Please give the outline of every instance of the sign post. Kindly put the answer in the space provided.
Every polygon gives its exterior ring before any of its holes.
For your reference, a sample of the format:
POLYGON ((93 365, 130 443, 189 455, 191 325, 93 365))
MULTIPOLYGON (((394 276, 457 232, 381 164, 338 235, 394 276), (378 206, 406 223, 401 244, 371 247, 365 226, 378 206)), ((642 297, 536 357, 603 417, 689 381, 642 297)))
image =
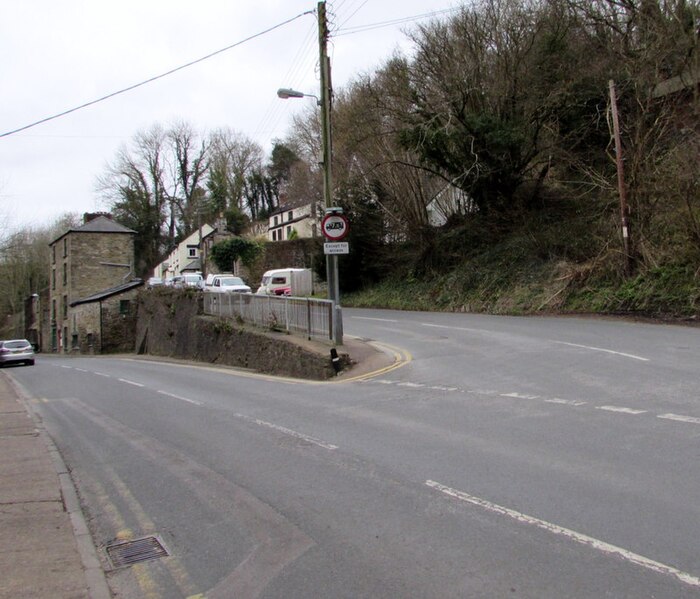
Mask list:
POLYGON ((347 219, 342 213, 342 208, 336 207, 328 207, 321 223, 322 232, 327 241, 324 245, 324 251, 328 265, 328 273, 329 297, 333 302, 333 313, 332 317, 334 341, 342 345, 342 337, 339 298, 338 254, 350 253, 348 243, 340 241, 346 237, 349 231, 349 224, 347 219))

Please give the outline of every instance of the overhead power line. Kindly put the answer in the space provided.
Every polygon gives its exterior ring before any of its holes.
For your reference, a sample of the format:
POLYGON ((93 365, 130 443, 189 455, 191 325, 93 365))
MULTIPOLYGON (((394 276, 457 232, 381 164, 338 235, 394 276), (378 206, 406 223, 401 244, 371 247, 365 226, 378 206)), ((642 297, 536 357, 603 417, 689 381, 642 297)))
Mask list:
POLYGON ((24 126, 0 134, 0 138, 9 136, 47 122, 51 121, 96 104, 146 85, 211 58, 255 39, 269 33, 290 23, 304 16, 316 13, 312 9, 299 14, 289 19, 228 46, 215 51, 211 53, 148 79, 111 93, 96 99, 59 113, 39 120, 24 126))
POLYGON ((462 9, 459 7, 454 8, 445 9, 397 19, 359 26, 338 29, 333 35, 338 36, 350 35, 381 28, 393 26, 439 16, 445 14, 455 12, 462 9))

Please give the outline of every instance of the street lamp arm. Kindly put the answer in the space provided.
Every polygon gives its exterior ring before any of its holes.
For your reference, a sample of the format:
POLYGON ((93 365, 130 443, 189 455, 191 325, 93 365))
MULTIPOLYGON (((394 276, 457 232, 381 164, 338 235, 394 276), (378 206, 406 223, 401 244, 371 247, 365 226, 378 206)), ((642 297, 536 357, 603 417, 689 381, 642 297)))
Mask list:
POLYGON ((315 99, 319 105, 321 104, 320 100, 316 95, 304 93, 303 92, 288 88, 281 88, 277 90, 277 96, 282 99, 298 98, 311 97, 315 99))

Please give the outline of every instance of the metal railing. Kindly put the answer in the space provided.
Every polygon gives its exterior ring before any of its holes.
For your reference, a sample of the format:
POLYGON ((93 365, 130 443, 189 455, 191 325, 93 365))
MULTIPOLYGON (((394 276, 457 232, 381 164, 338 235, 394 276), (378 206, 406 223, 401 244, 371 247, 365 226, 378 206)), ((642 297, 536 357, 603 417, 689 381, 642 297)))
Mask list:
MULTIPOLYGON (((218 293, 204 292, 204 312, 207 314, 231 318, 239 318, 244 322, 271 329, 282 330, 290 333, 307 335, 307 338, 333 339, 333 302, 329 300, 297 297, 260 295, 245 293, 218 293)), ((339 313, 338 322, 341 318, 339 313)))

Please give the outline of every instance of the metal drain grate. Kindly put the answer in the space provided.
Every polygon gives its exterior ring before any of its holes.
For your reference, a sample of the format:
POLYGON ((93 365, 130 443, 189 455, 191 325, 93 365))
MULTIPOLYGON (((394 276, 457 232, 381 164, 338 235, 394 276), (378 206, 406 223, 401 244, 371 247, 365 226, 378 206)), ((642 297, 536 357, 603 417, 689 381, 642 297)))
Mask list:
POLYGON ((142 538, 113 544, 106 547, 106 551, 114 568, 119 568, 128 566, 145 561, 169 556, 169 554, 166 548, 160 539, 154 536, 150 536, 142 538))

